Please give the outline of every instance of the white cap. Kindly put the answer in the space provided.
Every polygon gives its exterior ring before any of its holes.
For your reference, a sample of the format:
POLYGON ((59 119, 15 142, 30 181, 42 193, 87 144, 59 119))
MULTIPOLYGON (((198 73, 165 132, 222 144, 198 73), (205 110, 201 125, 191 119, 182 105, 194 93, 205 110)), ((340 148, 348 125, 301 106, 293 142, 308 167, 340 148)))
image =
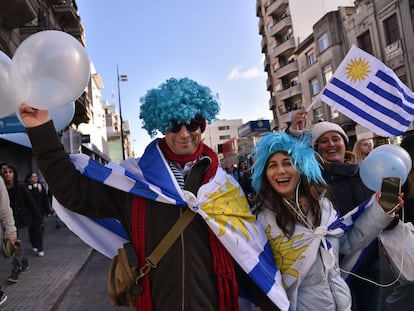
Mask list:
POLYGON ((338 124, 325 121, 317 123, 316 123, 312 129, 312 146, 316 146, 315 145, 320 137, 321 136, 328 132, 334 131, 340 134, 346 142, 347 143, 349 143, 349 139, 344 130, 338 124))

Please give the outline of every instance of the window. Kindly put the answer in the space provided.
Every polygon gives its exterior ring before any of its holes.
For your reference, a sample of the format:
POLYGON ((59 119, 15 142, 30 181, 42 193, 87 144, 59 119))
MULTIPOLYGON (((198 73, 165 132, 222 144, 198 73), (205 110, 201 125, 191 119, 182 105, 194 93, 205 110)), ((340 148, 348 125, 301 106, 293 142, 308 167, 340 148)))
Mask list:
POLYGON ((218 137, 220 138, 218 139, 223 140, 227 140, 231 138, 231 135, 223 135, 218 137))
POLYGON ((373 50, 372 43, 369 30, 357 37, 358 46, 363 50, 370 54, 373 54, 373 50))
POLYGON ((310 51, 307 53, 306 54, 308 66, 310 66, 316 62, 316 57, 314 51, 310 51))
POLYGON ((272 29, 273 23, 271 22, 267 24, 267 29, 269 34, 271 31, 271 27, 272 29))
POLYGON ((230 129, 230 126, 219 126, 218 129, 219 131, 228 130, 230 129))
POLYGON ((320 88, 318 79, 316 78, 309 80, 310 90, 311 96, 315 96, 320 92, 320 88))
POLYGON ((325 85, 329 82, 333 75, 332 68, 330 64, 328 64, 322 68, 323 78, 324 85, 325 85))
POLYGON ((323 121, 324 121, 324 119, 322 109, 321 107, 314 109, 313 112, 313 116, 316 123, 323 121))
POLYGON ((321 35, 318 41, 319 45, 319 51, 320 53, 327 49, 329 45, 328 35, 329 34, 325 33, 321 35))
POLYGON ((270 45, 269 50, 270 50, 270 54, 273 52, 276 47, 276 43, 274 42, 273 41, 270 45))
POLYGON ((334 108, 330 107, 328 107, 330 110, 331 119, 333 119, 339 117, 339 111, 334 108))
POLYGON ((400 35, 397 16, 395 14, 390 17, 384 21, 383 26, 384 24, 384 29, 386 40, 386 44, 389 45, 395 42, 400 39, 400 35))

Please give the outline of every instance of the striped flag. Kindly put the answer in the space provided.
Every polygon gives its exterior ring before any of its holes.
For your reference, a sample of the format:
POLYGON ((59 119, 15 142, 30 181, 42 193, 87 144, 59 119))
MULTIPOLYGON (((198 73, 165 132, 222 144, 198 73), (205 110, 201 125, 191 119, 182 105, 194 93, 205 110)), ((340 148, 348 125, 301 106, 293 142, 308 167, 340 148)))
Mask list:
POLYGON ((350 50, 335 72, 333 77, 323 90, 320 99, 327 104, 336 109, 356 122, 383 137, 396 136, 404 134, 414 118, 414 93, 405 85, 401 82, 394 72, 379 60, 373 56, 354 46, 350 50))

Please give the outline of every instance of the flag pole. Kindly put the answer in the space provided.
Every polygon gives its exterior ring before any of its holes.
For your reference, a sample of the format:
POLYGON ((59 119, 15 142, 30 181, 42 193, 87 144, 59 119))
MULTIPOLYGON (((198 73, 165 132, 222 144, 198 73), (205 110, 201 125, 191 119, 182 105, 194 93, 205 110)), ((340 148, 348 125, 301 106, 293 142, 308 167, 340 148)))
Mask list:
POLYGON ((316 103, 320 98, 321 94, 323 94, 323 92, 328 84, 329 82, 328 80, 328 82, 324 87, 313 100, 311 104, 306 108, 305 109, 306 112, 309 112, 316 103))

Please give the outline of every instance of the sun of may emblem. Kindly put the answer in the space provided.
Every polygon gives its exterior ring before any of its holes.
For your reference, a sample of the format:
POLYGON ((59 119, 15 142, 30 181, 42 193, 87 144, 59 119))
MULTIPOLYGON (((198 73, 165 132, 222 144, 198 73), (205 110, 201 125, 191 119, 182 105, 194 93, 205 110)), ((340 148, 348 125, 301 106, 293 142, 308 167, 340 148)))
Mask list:
POLYGON ((347 78, 353 80, 351 81, 356 82, 364 80, 371 71, 369 65, 368 61, 364 60, 364 59, 360 57, 357 59, 351 59, 350 63, 347 65, 346 70, 346 74, 347 78))

